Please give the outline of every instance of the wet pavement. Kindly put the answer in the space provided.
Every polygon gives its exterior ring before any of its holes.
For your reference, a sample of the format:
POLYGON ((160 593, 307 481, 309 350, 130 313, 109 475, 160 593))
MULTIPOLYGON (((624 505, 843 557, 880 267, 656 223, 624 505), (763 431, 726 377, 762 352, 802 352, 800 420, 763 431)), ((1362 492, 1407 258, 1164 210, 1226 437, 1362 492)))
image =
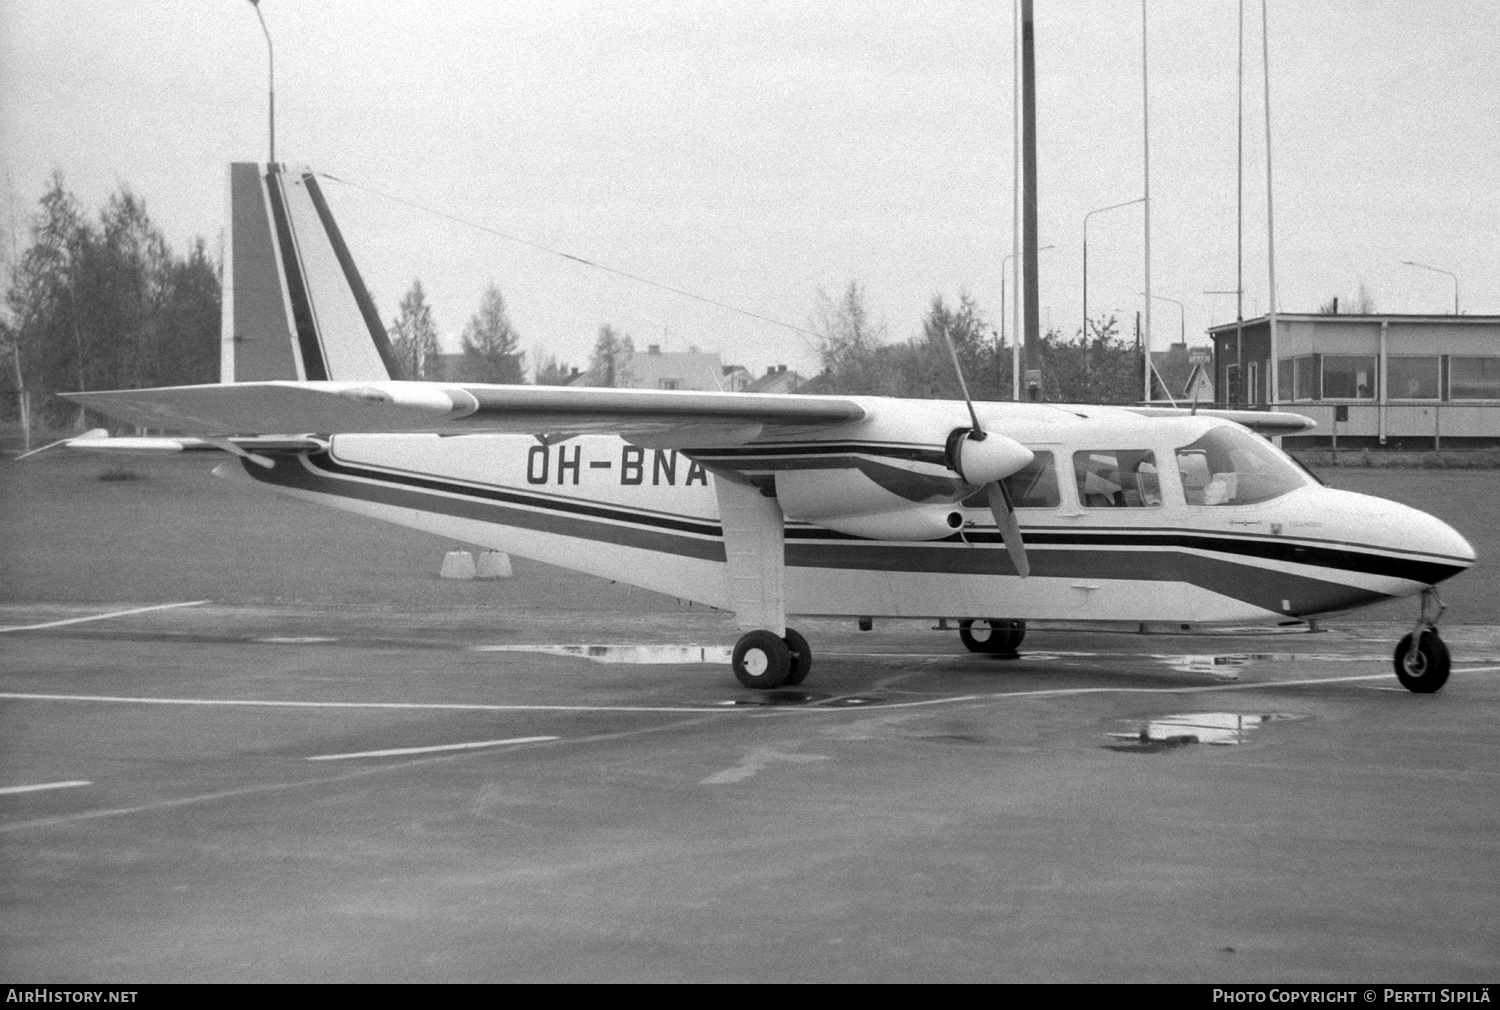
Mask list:
POLYGON ((817 657, 811 678, 797 689, 747 692, 729 674, 727 616, 702 609, 645 613, 204 603, 111 616, 138 603, 0 605, 0 629, 0 647, 0 972, 36 982, 207 980, 704 981, 1492 981, 1500 966, 1500 627, 1447 627, 1455 672, 1442 693, 1420 697, 1399 689, 1388 658, 1405 626, 1342 624, 1322 633, 1203 638, 1031 631, 1019 657, 978 656, 920 622, 799 622, 817 657))

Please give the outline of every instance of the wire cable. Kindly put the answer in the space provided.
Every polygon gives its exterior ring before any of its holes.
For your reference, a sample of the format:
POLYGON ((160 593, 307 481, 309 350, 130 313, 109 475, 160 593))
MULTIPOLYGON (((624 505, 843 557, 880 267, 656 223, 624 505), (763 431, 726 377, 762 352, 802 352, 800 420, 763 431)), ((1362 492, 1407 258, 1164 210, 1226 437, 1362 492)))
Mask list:
POLYGON ((566 252, 484 224, 463 218, 369 186, 320 171, 315 173, 320 177, 438 217, 588 267, 789 330, 798 334, 822 340, 822 335, 814 331, 737 306, 716 300, 684 289, 566 252))

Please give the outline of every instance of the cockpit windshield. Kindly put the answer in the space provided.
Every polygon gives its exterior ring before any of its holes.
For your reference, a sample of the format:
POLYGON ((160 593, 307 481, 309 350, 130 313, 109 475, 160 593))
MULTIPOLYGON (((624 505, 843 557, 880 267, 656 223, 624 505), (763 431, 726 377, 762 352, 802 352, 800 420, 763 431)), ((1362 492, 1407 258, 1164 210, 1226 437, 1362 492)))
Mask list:
POLYGON ((1238 428, 1225 426, 1213 428, 1196 441, 1175 451, 1187 503, 1191 505, 1246 505, 1268 501, 1307 485, 1309 480, 1305 473, 1264 439, 1238 428))

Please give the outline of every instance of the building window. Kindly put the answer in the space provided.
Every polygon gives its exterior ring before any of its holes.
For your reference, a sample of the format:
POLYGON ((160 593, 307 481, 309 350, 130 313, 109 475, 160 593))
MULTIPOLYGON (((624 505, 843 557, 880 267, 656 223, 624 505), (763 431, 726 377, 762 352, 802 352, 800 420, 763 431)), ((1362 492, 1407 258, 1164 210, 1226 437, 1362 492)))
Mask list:
POLYGON ((1278 361, 1277 376, 1277 395, 1283 400, 1289 400, 1294 398, 1295 382, 1295 361, 1291 358, 1283 358, 1278 361))
POLYGON ((1437 400, 1440 395, 1440 359, 1436 356, 1389 356, 1388 361, 1387 396, 1393 399, 1414 399, 1437 400))
POLYGON ((1295 389, 1294 398, 1298 400, 1320 400, 1318 385, 1319 372, 1317 358, 1314 354, 1295 358, 1295 389))
POLYGON ((1376 360, 1375 356, 1353 355, 1324 355, 1322 359, 1322 394, 1324 399, 1373 399, 1375 394, 1376 360))
POLYGON ((1225 367, 1225 395, 1222 402, 1237 404, 1242 402, 1243 392, 1241 384, 1240 364, 1230 364, 1225 367))
POLYGON ((1252 361, 1248 365, 1248 379, 1247 383, 1248 403, 1252 404, 1261 403, 1259 377, 1259 362, 1252 361))
POLYGON ((1500 357, 1465 357, 1451 356, 1449 360, 1449 399, 1500 399, 1500 357))

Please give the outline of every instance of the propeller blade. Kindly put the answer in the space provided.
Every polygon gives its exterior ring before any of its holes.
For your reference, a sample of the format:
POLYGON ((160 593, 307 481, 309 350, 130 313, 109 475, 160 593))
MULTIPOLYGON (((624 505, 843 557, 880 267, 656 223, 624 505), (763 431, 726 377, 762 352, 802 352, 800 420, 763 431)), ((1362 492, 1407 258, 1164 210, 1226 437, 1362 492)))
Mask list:
POLYGON ((996 481, 986 485, 989 505, 1001 535, 1017 573, 1022 579, 1030 575, 1029 561, 1009 493, 1002 482, 996 481))

